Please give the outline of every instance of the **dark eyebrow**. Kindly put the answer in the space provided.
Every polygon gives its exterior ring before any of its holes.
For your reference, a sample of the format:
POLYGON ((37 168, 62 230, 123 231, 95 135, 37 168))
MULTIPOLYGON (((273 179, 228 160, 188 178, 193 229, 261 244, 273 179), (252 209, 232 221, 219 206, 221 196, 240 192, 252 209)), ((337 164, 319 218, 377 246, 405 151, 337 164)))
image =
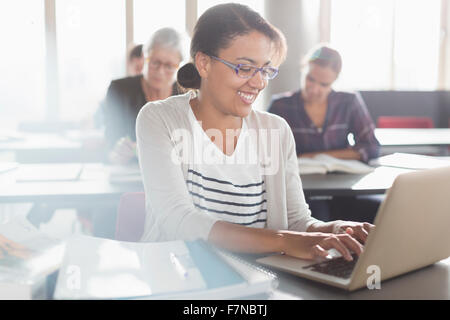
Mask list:
MULTIPOLYGON (((237 58, 237 60, 244 60, 250 63, 251 64, 255 65, 256 63, 257 62, 253 60, 253 59, 245 57, 239 57, 241 58, 237 58)), ((263 66, 265 66, 269 65, 271 61, 267 61, 263 66)))

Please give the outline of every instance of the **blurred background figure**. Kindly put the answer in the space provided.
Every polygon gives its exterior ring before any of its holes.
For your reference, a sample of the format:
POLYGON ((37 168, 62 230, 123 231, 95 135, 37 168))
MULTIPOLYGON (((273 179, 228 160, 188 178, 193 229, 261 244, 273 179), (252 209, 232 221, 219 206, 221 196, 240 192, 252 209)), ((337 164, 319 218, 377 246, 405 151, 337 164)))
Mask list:
POLYGON ((144 64, 143 45, 141 44, 136 45, 132 44, 129 48, 127 56, 127 76, 134 76, 142 74, 144 64))
POLYGON ((105 126, 105 138, 108 152, 107 159, 114 164, 126 164, 136 159, 136 146, 135 125, 138 112, 148 101, 160 100, 180 93, 175 79, 176 71, 186 55, 184 50, 187 46, 186 36, 171 28, 163 28, 156 31, 147 43, 143 46, 144 66, 142 74, 115 80, 111 82, 107 92, 103 107, 105 126))
MULTIPOLYGON (((374 134, 375 125, 360 94, 356 92, 350 92, 336 91, 332 88, 342 69, 342 58, 338 51, 325 44, 319 44, 311 49, 304 58, 302 62, 302 75, 300 89, 294 92, 287 92, 274 96, 268 111, 276 114, 284 118, 292 129, 296 144, 297 157, 313 157, 321 152, 340 159, 352 159, 366 162, 379 156, 379 143, 374 134), (349 135, 353 136, 354 143, 350 144, 349 135)), ((379 205, 382 199, 374 196, 362 196, 358 197, 335 197, 329 200, 306 198, 313 216, 324 221, 339 220, 347 220, 373 222, 379 205)))

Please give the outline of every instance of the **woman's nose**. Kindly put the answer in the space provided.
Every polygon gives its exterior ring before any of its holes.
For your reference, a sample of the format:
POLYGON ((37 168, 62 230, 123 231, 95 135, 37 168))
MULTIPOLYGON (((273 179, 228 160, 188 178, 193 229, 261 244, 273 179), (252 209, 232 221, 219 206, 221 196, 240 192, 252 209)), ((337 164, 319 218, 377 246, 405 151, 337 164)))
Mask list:
POLYGON ((249 83, 251 86, 260 90, 264 89, 267 83, 267 81, 263 76, 261 71, 258 71, 251 79, 250 77, 249 83))

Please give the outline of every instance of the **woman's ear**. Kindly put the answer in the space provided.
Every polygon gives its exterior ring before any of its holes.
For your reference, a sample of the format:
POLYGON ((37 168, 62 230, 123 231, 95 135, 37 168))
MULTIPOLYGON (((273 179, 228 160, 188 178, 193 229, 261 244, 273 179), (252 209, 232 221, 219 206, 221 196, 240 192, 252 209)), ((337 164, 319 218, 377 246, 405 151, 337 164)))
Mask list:
POLYGON ((201 52, 197 52, 195 56, 195 60, 194 61, 197 69, 202 79, 203 78, 207 78, 210 70, 211 64, 211 58, 207 55, 201 52))

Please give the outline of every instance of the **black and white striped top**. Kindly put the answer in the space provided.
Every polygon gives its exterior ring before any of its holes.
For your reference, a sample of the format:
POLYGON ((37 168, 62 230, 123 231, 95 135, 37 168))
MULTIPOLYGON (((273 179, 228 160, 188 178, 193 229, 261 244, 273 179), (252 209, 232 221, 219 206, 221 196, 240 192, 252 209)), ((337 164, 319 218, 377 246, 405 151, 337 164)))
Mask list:
POLYGON ((197 161, 190 165, 186 181, 187 187, 196 208, 221 220, 246 226, 264 228, 267 220, 267 204, 265 182, 256 158, 256 144, 248 133, 245 118, 235 151, 231 156, 227 156, 214 144, 203 130, 191 110, 190 119, 194 130, 193 145, 197 161))

